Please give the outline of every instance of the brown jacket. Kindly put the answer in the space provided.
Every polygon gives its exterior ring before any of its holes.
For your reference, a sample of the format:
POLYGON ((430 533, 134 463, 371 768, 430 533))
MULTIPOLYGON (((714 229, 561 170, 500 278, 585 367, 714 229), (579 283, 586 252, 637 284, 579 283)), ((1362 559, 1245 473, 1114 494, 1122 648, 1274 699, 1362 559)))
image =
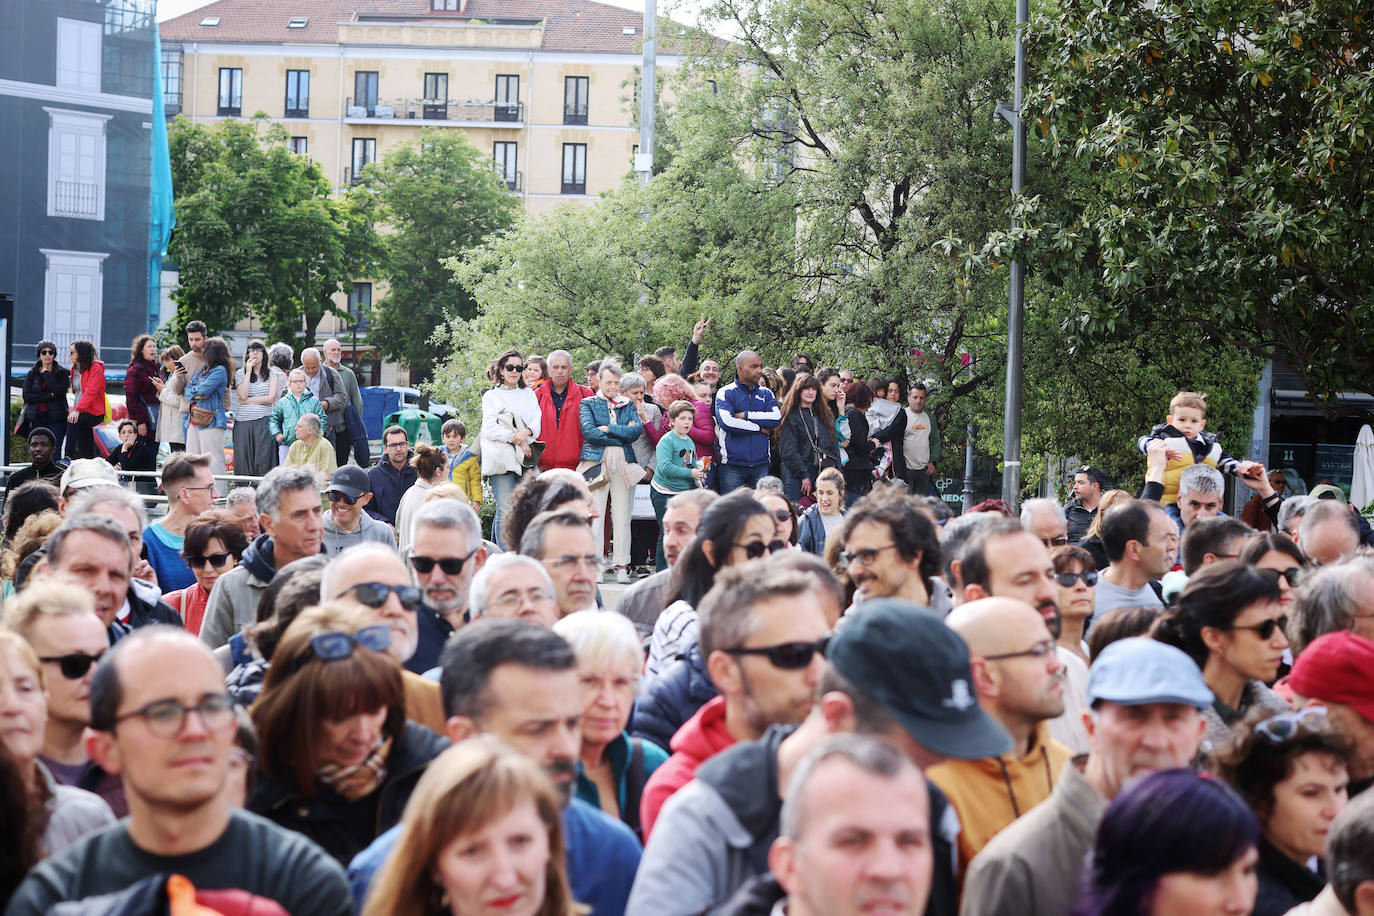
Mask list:
POLYGON ((409 671, 402 671, 407 719, 430 729, 440 736, 446 735, 446 718, 443 711, 440 684, 409 671))

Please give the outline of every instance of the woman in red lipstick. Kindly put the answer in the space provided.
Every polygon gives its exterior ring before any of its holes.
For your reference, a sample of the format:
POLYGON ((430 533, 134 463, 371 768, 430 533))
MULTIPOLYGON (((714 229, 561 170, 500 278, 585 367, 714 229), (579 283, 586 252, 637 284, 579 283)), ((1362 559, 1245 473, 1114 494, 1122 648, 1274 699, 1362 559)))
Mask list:
POLYGON ((1235 787, 1262 822, 1262 832, 1257 869, 1260 884, 1253 916, 1279 916, 1317 896, 1327 880, 1323 865, 1331 823, 1348 802, 1348 756, 1351 750, 1345 739, 1333 731, 1322 706, 1311 706, 1302 710, 1265 718, 1251 716, 1235 741, 1220 757, 1218 773, 1235 787))
POLYGON ((490 738, 476 737, 454 746, 435 759, 415 790, 406 809, 399 842, 372 885, 361 916, 578 916, 586 911, 573 900, 565 871, 559 796, 543 769, 533 761, 490 738))

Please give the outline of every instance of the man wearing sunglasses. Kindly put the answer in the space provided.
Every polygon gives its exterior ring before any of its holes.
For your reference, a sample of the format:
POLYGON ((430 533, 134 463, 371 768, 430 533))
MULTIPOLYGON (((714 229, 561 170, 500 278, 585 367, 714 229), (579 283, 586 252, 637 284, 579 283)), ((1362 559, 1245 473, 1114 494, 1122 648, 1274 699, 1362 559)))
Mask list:
MULTIPOLYGON (((631 895, 627 916, 698 913, 735 892, 751 878, 766 871, 766 852, 779 831, 782 796, 799 761, 831 734, 866 733, 898 749, 920 767, 927 768, 947 758, 976 759, 1005 752, 1011 747, 1007 732, 980 707, 973 693, 968 651, 961 639, 935 615, 906 601, 878 599, 856 609, 830 641, 811 712, 799 727, 773 726, 757 741, 737 743, 701 765, 695 779, 668 800, 653 829, 631 895)), ((935 868, 929 913, 952 913, 958 899, 952 864, 956 830, 943 794, 928 783, 935 868)))
POLYGON ((24 591, 10 600, 5 610, 5 626, 23 636, 42 663, 48 699, 48 716, 40 759, 60 784, 73 786, 97 793, 109 804, 117 817, 126 816, 128 809, 120 777, 107 773, 90 759, 82 738, 91 716, 89 692, 96 665, 108 649, 108 637, 94 611, 94 604, 88 591, 60 581, 40 581, 29 584, 24 591))
MULTIPOLYGON (((450 633, 466 623, 471 584, 475 575, 485 564, 487 556, 483 543, 480 521, 473 509, 454 500, 443 499, 426 502, 415 515, 409 560, 428 607, 438 614, 438 622, 446 625, 436 629, 440 647, 450 633)), ((422 645, 426 639, 424 628, 433 615, 422 615, 422 645)))
POLYGON ((330 506, 323 519, 323 542, 326 554, 333 557, 349 548, 365 543, 374 543, 395 548, 396 540, 394 530, 386 523, 375 519, 364 510, 373 498, 368 473, 356 465, 344 464, 332 474, 327 494, 330 506))
POLYGON ((436 666, 442 643, 427 645, 419 664, 411 664, 419 649, 420 631, 418 618, 421 613, 435 614, 423 606, 421 589, 412 582, 406 566, 393 549, 382 545, 364 544, 353 548, 330 560, 324 571, 320 587, 320 600, 345 599, 362 605, 377 623, 388 626, 392 634, 388 651, 402 666, 407 718, 442 734, 444 719, 438 685, 418 674, 436 666))
POLYGON ((959 859, 961 874, 971 860, 995 834, 1049 795, 1070 757, 1070 750, 1049 735, 1048 721, 1064 713, 1064 669, 1044 617, 1026 602, 1015 598, 988 598, 972 601, 952 610, 945 623, 966 642, 971 659, 972 683, 979 705, 1009 733, 1014 744, 1010 752, 978 759, 947 761, 928 770, 929 779, 941 788, 957 812, 960 820, 959 859))
POLYGON ((975 856, 967 873, 960 913, 964 916, 1061 916, 1071 910, 1077 895, 1083 866, 1108 805, 1124 787, 1156 770, 1190 766, 1198 753, 1206 723, 1203 713, 1214 700, 1196 664, 1183 651, 1146 637, 1119 640, 1102 651, 1092 666, 1086 694, 1091 709, 1083 713, 1091 750, 1082 770, 1066 766, 1050 797, 1000 832, 975 856))
POLYGON ((9 902, 8 916, 39 916, 58 903, 123 891, 148 877, 163 883, 170 872, 186 876, 198 890, 237 889, 273 900, 294 916, 338 916, 349 911, 347 885, 341 868, 314 844, 259 817, 230 808, 225 791, 237 722, 218 661, 193 636, 170 627, 149 627, 130 635, 106 655, 91 682, 91 729, 87 742, 93 758, 107 771, 122 775, 129 802, 129 817, 109 829, 92 835, 34 868, 9 902))
POLYGON ((1179 552, 1182 569, 1168 572, 1161 581, 1164 598, 1171 601, 1180 594, 1191 576, 1204 567, 1223 560, 1233 560, 1238 558, 1247 540, 1256 534, 1255 530, 1243 522, 1228 516, 1219 516, 1197 519, 1185 529, 1179 552))
POLYGON ((409 464, 411 453, 409 441, 404 429, 397 424, 385 428, 383 435, 383 453, 375 464, 367 471, 372 498, 365 511, 376 520, 394 526, 396 513, 402 496, 406 490, 416 482, 418 471, 409 464))

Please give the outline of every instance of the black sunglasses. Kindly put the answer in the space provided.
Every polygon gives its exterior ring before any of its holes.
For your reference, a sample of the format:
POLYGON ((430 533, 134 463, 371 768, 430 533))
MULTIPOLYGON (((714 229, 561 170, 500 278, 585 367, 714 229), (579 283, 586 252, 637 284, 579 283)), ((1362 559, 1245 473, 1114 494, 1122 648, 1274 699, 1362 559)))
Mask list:
POLYGON ((104 654, 105 650, 94 655, 78 652, 65 654, 61 656, 41 657, 41 662, 58 664, 61 672, 64 677, 71 680, 76 680, 85 676, 92 666, 96 664, 104 654))
POLYGON ((793 519, 792 512, 788 509, 780 509, 772 511, 772 515, 776 521, 781 522, 788 521, 793 519))
POLYGON ((736 544, 745 552, 747 559, 756 559, 761 557, 766 553, 775 553, 786 548, 786 544, 781 539, 770 542, 757 541, 746 544, 736 544))
POLYGON ((1054 577, 1056 582, 1061 586, 1067 588, 1072 587, 1078 579, 1081 579, 1086 586, 1091 587, 1095 586, 1099 577, 1098 571, 1074 572, 1056 573, 1054 577))
POLYGON ((423 575, 431 573, 436 565, 442 570, 445 575, 454 576, 460 574, 465 563, 475 554, 476 549, 464 557, 452 557, 436 558, 418 555, 411 555, 410 560, 412 565, 417 572, 423 575))
POLYGON ((417 611, 422 599, 422 592, 419 587, 411 585, 391 585, 375 582, 355 584, 344 593, 352 592, 359 602, 371 608, 380 608, 386 603, 390 594, 394 592, 403 608, 409 611, 417 611))
POLYGON ((502 367, 504 371, 508 371, 523 372, 527 368, 523 365, 515 364, 508 364, 502 367))
POLYGON ((350 497, 338 491, 331 490, 328 494, 328 498, 331 503, 339 502, 341 501, 350 507, 356 503, 356 498, 350 497))
POLYGON ((1248 630, 1254 632, 1263 640, 1267 640, 1271 638, 1276 628, 1285 631, 1288 623, 1288 615, 1282 615, 1276 618, 1270 618, 1257 625, 1233 625, 1227 628, 1233 630, 1248 630))
POLYGON ((766 657, 773 666, 785 670, 798 670, 807 667, 818 652, 824 658, 831 636, 827 635, 816 642, 791 642, 766 647, 750 648, 741 647, 725 650, 731 655, 761 655, 766 657))
POLYGON ((1279 578, 1286 580, 1290 587, 1296 588, 1302 571, 1302 567, 1293 567, 1283 570, 1276 570, 1265 568, 1257 569, 1259 573, 1268 577, 1276 584, 1279 578))
POLYGON ((199 569, 207 563, 216 568, 222 568, 232 554, 226 552, 208 555, 187 555, 183 558, 189 566, 194 569, 199 569))
POLYGON ((352 655, 356 647, 361 647, 378 652, 386 652, 391 644, 391 631, 387 625, 380 624, 365 627, 352 634, 334 631, 316 635, 310 638, 310 652, 297 658, 291 667, 295 672, 314 657, 326 662, 343 659, 352 655))
POLYGON ((57 351, 53 349, 43 349, 39 351, 39 356, 47 355, 56 356, 57 351))

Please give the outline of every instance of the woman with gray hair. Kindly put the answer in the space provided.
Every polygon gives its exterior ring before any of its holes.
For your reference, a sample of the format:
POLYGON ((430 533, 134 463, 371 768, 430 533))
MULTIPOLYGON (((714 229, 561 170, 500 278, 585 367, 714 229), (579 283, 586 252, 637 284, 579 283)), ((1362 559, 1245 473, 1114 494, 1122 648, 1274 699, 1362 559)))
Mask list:
POLYGON ((577 470, 590 479, 598 509, 592 527, 594 542, 601 545, 604 532, 604 518, 609 498, 613 529, 613 549, 612 564, 616 570, 616 581, 625 585, 629 580, 628 566, 630 558, 631 512, 634 488, 643 478, 643 472, 638 464, 633 444, 643 434, 643 426, 634 403, 621 392, 622 372, 619 364, 609 357, 601 361, 598 371, 598 393, 579 402, 579 418, 584 441, 577 470))
POLYGON ((627 730, 645 657, 635 626, 621 614, 598 611, 578 611, 560 620, 552 628, 572 645, 587 703, 581 722, 582 745, 575 786, 576 797, 625 823, 643 839, 640 821, 640 801, 647 778, 667 759, 667 753, 652 742, 629 736, 627 730))

